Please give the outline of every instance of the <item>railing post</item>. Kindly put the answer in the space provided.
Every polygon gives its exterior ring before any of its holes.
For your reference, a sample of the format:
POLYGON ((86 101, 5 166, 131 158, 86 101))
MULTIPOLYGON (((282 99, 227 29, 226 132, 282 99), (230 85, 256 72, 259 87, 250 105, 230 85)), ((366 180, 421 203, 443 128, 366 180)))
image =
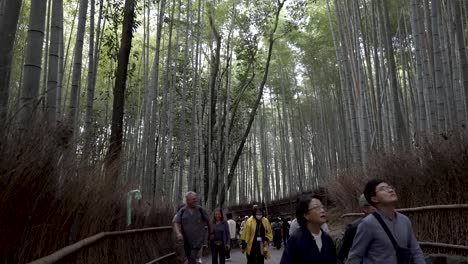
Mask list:
POLYGON ((139 189, 134 189, 136 190, 132 190, 127 193, 127 226, 131 225, 131 220, 132 202, 132 197, 134 194, 134 196, 136 200, 140 200, 142 197, 141 193, 139 189))

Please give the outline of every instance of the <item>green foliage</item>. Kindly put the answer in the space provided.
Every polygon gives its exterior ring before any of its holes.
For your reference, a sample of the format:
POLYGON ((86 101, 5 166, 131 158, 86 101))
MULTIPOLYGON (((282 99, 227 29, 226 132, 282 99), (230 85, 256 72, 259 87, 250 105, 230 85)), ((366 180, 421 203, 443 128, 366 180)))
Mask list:
POLYGON ((104 31, 103 36, 103 51, 105 55, 115 63, 117 62, 117 58, 119 50, 119 46, 121 26, 123 21, 123 8, 124 0, 117 0, 115 1, 108 1, 103 11, 103 18, 107 21, 107 26, 104 31))

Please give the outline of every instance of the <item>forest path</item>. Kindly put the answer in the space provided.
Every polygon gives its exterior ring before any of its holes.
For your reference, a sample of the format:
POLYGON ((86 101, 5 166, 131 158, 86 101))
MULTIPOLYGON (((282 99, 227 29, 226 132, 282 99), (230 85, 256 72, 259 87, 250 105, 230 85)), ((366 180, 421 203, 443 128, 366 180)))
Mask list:
MULTIPOLYGON (((233 249, 231 252, 231 259, 230 261, 226 261, 226 264, 232 263, 235 264, 244 264, 248 262, 244 253, 243 255, 240 249, 233 249)), ((279 264, 283 251, 283 247, 279 250, 275 249, 277 248, 269 247, 271 258, 265 261, 265 264, 279 264)), ((211 264, 211 255, 209 255, 205 257, 204 256, 202 264, 211 264)))

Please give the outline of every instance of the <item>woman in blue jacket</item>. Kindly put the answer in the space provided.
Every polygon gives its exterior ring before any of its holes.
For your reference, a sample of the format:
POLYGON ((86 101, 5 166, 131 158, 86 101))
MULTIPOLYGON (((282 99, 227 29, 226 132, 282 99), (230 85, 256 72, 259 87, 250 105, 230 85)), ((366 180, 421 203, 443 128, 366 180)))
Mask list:
POLYGON ((300 229, 293 233, 288 241, 281 260, 280 264, 337 264, 337 258, 334 243, 330 236, 321 229, 320 226, 327 221, 326 210, 318 197, 313 197, 299 202, 296 214, 300 229))

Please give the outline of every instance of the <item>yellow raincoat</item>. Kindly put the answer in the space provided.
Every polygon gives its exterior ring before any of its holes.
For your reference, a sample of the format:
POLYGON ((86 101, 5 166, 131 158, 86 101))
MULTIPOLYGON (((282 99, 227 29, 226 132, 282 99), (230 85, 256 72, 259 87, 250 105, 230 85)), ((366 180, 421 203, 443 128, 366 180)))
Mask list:
MULTIPOLYGON (((250 254, 251 249, 254 241, 255 239, 256 223, 256 219, 252 216, 246 221, 244 228, 244 229, 241 235, 241 240, 245 241, 247 244, 246 250, 246 254, 250 254)), ((263 217, 262 219, 262 223, 264 227, 265 231, 265 237, 270 241, 272 241, 273 237, 271 226, 267 218, 263 217)), ((264 255, 268 258, 269 255, 268 252, 264 252, 264 255)))

